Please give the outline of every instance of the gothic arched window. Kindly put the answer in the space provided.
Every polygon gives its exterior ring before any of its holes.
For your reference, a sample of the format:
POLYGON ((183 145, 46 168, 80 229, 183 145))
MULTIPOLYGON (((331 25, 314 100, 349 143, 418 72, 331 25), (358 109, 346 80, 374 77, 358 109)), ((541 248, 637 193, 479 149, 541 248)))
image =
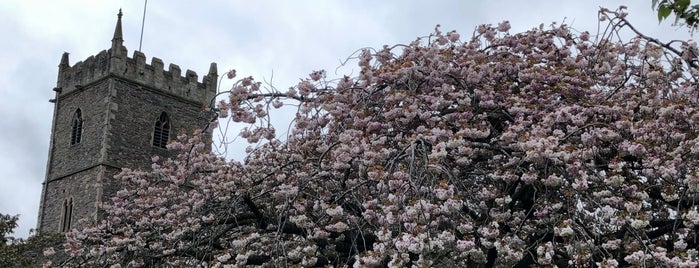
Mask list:
POLYGON ((81 110, 78 108, 73 115, 71 133, 71 139, 70 144, 72 145, 77 144, 81 142, 82 131, 83 127, 83 121, 82 117, 81 110))
POLYGON ((61 230, 62 232, 66 232, 70 230, 71 226, 72 215, 73 209, 73 202, 72 197, 68 199, 64 200, 63 207, 63 217, 62 221, 61 230))
POLYGON ((153 135, 153 146, 162 148, 166 148, 167 143, 169 139, 170 125, 170 121, 168 115, 163 111, 158 119, 155 123, 153 135))

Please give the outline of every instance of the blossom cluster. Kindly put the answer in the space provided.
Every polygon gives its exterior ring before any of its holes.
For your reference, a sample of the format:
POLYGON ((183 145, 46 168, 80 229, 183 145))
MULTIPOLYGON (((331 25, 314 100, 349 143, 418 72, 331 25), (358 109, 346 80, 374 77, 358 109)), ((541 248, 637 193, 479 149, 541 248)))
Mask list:
MULTIPOLYGON (((628 41, 614 41, 607 32, 594 39, 588 32, 577 34, 564 24, 513 34, 508 21, 495 25, 481 25, 466 41, 455 31, 435 33, 407 45, 360 51, 357 56, 359 75, 328 80, 324 71, 315 71, 286 92, 266 91, 250 77, 235 82, 229 97, 218 106, 236 122, 251 124, 240 133, 248 142, 260 145, 249 153, 244 162, 228 162, 204 150, 200 136, 184 136, 170 147, 186 149, 176 158, 154 162, 152 171, 125 170, 116 178, 126 186, 104 207, 105 219, 93 226, 70 233, 68 250, 90 263, 130 265, 175 265, 224 267, 245 265, 298 266, 342 265, 360 267, 448 266, 455 267, 498 266, 653 266, 696 267, 699 183, 699 98, 696 54, 688 56, 684 51, 696 51, 696 42, 683 42, 681 48, 664 45, 640 35, 628 41), (290 102, 298 107, 288 135, 280 139, 267 119, 271 110, 290 102)), ((600 15, 610 22, 610 32, 622 31, 627 23, 622 12, 603 11, 600 15)))

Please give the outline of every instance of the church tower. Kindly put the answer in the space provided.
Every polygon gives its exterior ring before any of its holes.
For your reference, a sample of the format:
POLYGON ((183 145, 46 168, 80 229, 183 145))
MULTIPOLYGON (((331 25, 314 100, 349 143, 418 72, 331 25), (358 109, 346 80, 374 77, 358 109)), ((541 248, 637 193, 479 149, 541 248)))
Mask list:
POLYGON ((63 232, 78 226, 79 219, 98 220, 98 203, 107 200, 119 189, 113 178, 123 168, 149 168, 152 155, 168 156, 167 143, 182 132, 191 133, 194 129, 201 128, 209 122, 212 115, 207 109, 216 94, 218 76, 216 64, 212 62, 207 75, 199 82, 195 71, 187 70, 182 77, 180 66, 172 64, 164 71, 163 61, 154 57, 148 65, 145 56, 141 51, 134 51, 132 57, 128 57, 127 50, 123 45, 121 20, 122 14, 120 9, 110 49, 70 66, 68 53, 63 53, 59 66, 55 99, 50 100, 54 105, 54 111, 46 176, 43 186, 37 228, 41 232, 63 232))

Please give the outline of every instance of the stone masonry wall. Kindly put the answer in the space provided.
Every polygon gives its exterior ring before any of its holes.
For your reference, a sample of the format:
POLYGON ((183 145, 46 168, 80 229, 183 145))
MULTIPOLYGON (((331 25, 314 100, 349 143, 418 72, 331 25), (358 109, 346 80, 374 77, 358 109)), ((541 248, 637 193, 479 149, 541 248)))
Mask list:
POLYGON ((48 181, 62 177, 97 164, 100 156, 100 145, 102 141, 108 103, 108 80, 101 80, 91 86, 60 97, 57 101, 57 106, 53 138, 54 140, 50 158, 51 159, 48 181), (81 109, 83 124, 81 142, 71 146, 72 119, 77 108, 81 109))
POLYGON ((59 180, 49 181, 45 186, 46 192, 45 200, 48 200, 44 204, 42 221, 38 224, 42 231, 57 232, 61 232, 61 226, 64 210, 63 205, 63 201, 69 198, 73 199, 73 210, 72 214, 71 227, 77 227, 79 219, 86 218, 93 219, 96 211, 96 194, 99 190, 99 184, 97 179, 99 174, 99 167, 95 167, 66 177, 59 180))
POLYGON ((193 103, 173 95, 165 94, 159 91, 115 78, 112 102, 119 104, 112 112, 114 116, 110 123, 110 136, 108 141, 107 162, 113 166, 135 168, 141 167, 150 168, 152 155, 168 156, 167 150, 152 146, 152 138, 155 123, 163 111, 169 116, 171 126, 169 140, 174 140, 179 133, 192 133, 194 129, 201 127, 208 122, 205 111, 200 103, 193 103))

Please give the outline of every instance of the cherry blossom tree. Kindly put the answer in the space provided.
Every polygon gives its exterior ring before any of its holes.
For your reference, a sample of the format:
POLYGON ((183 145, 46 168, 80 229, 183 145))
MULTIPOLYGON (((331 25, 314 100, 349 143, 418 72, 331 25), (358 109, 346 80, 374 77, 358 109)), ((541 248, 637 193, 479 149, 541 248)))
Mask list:
POLYGON ((284 93, 248 77, 237 81, 216 106, 220 116, 248 126, 239 135, 250 143, 245 161, 229 161, 208 151, 201 131, 168 144, 169 150, 182 152, 173 159, 153 159, 152 170, 125 170, 115 178, 125 186, 104 207, 105 220, 68 233, 65 248, 72 256, 65 266, 179 266, 232 267, 245 265, 286 266, 422 267, 435 266, 459 267, 648 266, 696 267, 698 263, 699 197, 699 106, 697 46, 693 41, 664 43, 641 34, 626 20, 624 10, 602 10, 598 13, 605 30, 594 35, 575 31, 564 25, 539 26, 523 33, 510 33, 509 22, 478 26, 470 38, 436 28, 434 33, 409 44, 359 50, 354 58, 360 71, 356 76, 330 79, 323 70, 314 72, 284 93), (270 118, 274 108, 295 107, 297 113, 282 140, 270 118))

